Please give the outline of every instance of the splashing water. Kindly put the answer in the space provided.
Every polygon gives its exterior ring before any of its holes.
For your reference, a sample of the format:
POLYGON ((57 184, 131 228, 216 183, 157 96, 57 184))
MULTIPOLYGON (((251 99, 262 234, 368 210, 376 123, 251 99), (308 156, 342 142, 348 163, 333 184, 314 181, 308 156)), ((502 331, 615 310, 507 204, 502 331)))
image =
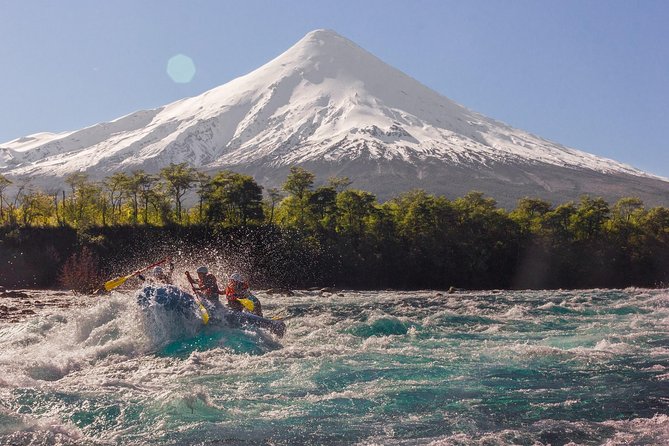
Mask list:
POLYGON ((473 444, 668 444, 669 434, 669 294, 665 290, 609 290, 472 293, 441 296, 433 292, 348 292, 338 296, 304 292, 292 297, 276 299, 259 294, 267 313, 286 311, 290 316, 286 335, 281 341, 264 332, 216 326, 205 327, 195 318, 186 319, 155 309, 141 311, 132 295, 117 293, 89 307, 76 308, 16 324, 0 324, 0 444, 167 444, 276 444, 412 444, 466 445, 473 444))

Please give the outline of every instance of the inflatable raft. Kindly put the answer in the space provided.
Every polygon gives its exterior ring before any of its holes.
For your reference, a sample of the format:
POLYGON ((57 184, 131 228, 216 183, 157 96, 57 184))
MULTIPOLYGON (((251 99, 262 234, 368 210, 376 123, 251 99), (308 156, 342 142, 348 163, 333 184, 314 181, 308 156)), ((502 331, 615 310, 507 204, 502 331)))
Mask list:
POLYGON ((246 312, 234 311, 219 303, 213 304, 206 302, 206 299, 201 299, 206 307, 207 317, 202 314, 197 300, 190 294, 173 285, 149 285, 138 291, 137 300, 139 306, 145 308, 152 306, 160 306, 165 310, 181 314, 187 318, 198 317, 203 320, 203 324, 231 326, 235 328, 252 327, 267 330, 280 338, 285 334, 286 326, 283 321, 265 318, 246 312))

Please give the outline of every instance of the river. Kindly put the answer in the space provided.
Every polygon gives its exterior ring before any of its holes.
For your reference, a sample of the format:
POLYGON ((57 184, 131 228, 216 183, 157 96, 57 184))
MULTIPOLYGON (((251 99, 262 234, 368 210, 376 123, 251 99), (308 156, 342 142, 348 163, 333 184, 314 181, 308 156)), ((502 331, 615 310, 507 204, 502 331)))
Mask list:
POLYGON ((267 313, 288 316, 286 337, 279 339, 261 331, 202 325, 197 319, 187 321, 158 309, 140 310, 132 292, 87 299, 88 305, 51 309, 16 323, 0 322, 0 444, 25 445, 460 445, 669 444, 669 291, 629 289, 617 290, 460 292, 453 294, 433 292, 299 292, 289 298, 258 294, 267 313))

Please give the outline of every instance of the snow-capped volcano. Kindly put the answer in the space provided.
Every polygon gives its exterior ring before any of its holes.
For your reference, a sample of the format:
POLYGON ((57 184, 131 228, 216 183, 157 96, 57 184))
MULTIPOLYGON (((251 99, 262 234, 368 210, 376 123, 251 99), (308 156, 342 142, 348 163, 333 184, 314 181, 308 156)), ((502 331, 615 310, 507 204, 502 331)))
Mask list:
POLYGON ((472 189, 480 190, 506 204, 513 204, 518 197, 531 195, 564 202, 586 192, 611 198, 633 195, 658 203, 669 189, 669 182, 620 163, 561 146, 471 111, 415 81, 331 30, 318 30, 310 33, 288 50, 259 69, 196 97, 184 99, 157 109, 136 112, 116 120, 69 133, 55 134, 42 133, 0 144, 0 174, 58 179, 72 172, 87 171, 93 178, 107 176, 119 170, 143 169, 151 173, 170 163, 186 162, 205 171, 225 168, 254 174, 260 183, 270 187, 281 183, 290 166, 303 164, 323 180, 332 175, 349 176, 357 187, 374 192, 385 198, 416 186, 454 198, 472 189))

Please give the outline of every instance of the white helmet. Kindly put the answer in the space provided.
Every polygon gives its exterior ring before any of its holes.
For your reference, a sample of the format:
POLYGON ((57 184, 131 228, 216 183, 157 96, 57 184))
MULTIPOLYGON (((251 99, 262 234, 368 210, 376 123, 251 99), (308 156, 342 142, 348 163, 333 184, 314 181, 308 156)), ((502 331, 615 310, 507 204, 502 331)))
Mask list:
POLYGON ((199 274, 199 273, 204 274, 208 274, 208 268, 205 266, 201 266, 197 268, 196 272, 199 274))
POLYGON ((153 270, 153 275, 156 276, 160 276, 164 275, 164 271, 163 270, 160 266, 156 266, 153 270))
POLYGON ((238 282, 244 282, 244 278, 243 277, 240 273, 236 272, 234 272, 229 276, 229 280, 235 281, 238 282))

